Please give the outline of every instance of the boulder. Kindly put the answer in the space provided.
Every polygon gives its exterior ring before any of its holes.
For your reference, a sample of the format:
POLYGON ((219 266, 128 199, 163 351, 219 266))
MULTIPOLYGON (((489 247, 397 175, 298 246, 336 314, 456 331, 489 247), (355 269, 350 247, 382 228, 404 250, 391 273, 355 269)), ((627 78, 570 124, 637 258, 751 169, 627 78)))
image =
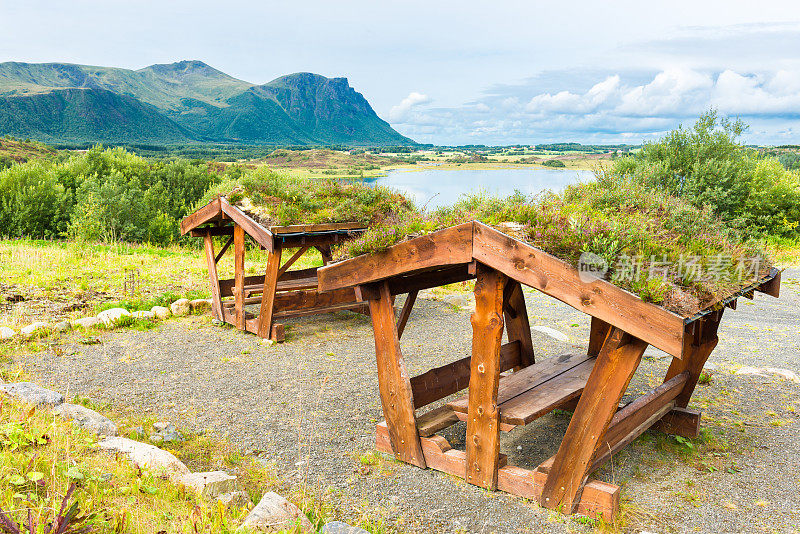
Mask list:
POLYGON ((759 368, 747 366, 743 366, 737 370, 734 374, 739 375, 748 375, 764 377, 776 376, 784 380, 788 380, 796 383, 800 383, 800 376, 794 371, 787 369, 767 367, 763 368, 759 368))
POLYGON ((162 306, 153 306, 150 311, 155 314, 154 315, 157 319, 163 320, 167 319, 171 314, 169 308, 162 306))
POLYGON ((166 422, 155 422, 152 428, 157 432, 149 437, 152 442, 180 442, 184 441, 184 437, 176 428, 172 423, 166 422))
POLYGON ((101 320, 96 317, 87 317, 79 319, 73 321, 74 325, 84 328, 88 328, 96 326, 100 324, 101 320))
POLYGON ((170 310, 174 316, 184 316, 189 314, 191 310, 190 306, 190 302, 187 298, 182 298, 177 300, 170 305, 170 310))
POLYGON ((70 329, 71 326, 69 321, 65 320, 55 324, 53 327, 54 330, 58 332, 64 332, 70 329))
POLYGON ((293 529, 299 523, 302 532, 314 532, 314 527, 301 510, 281 496, 273 492, 269 492, 264 495, 260 501, 247 516, 236 531, 242 531, 246 529, 257 530, 265 532, 270 532, 293 529))
POLYGON ((179 483, 195 492, 198 495, 210 500, 215 499, 221 495, 241 491, 237 478, 223 471, 212 471, 210 472, 203 472, 191 473, 181 477, 179 483))
POLYGON ((38 321, 24 327, 20 330, 20 334, 26 337, 33 335, 34 333, 46 330, 50 325, 46 322, 38 321))
POLYGON ((569 338, 563 333, 555 329, 545 326, 538 325, 533 327, 533 329, 542 333, 552 338, 562 342, 569 342, 569 338))
POLYGON ((352 526, 346 523, 339 521, 333 521, 325 524, 321 532, 323 534, 369 534, 367 531, 359 527, 352 526))
POLYGON ((60 393, 43 388, 33 383, 27 382, 21 382, 17 383, 0 384, 0 392, 18 399, 26 403, 37 406, 58 406, 64 402, 64 396, 60 393))
POLYGON ((140 311, 132 312, 130 316, 136 319, 144 319, 151 320, 155 319, 156 315, 153 311, 144 311, 140 311))
POLYGON ((16 331, 11 328, 6 326, 2 326, 1 328, 0 326, 0 340, 10 339, 16 335, 16 331))
POLYGON ((191 310, 195 313, 202 313, 210 311, 212 303, 210 299, 196 299, 189 302, 191 310))
POLYGON ((109 437, 99 443, 100 448, 107 451, 121 453, 127 456, 137 467, 148 470, 157 475, 165 475, 174 481, 180 481, 180 478, 190 473, 188 468, 172 454, 155 446, 120 437, 109 437))
POLYGON ((97 319, 98 319, 107 327, 113 327, 120 321, 122 317, 131 315, 126 309, 122 308, 112 308, 101 312, 97 315, 97 319))
POLYGON ((71 421, 77 425, 92 431, 99 435, 112 436, 116 436, 118 432, 117 426, 109 419, 95 411, 80 405, 64 403, 54 408, 53 413, 60 416, 65 419, 71 421))

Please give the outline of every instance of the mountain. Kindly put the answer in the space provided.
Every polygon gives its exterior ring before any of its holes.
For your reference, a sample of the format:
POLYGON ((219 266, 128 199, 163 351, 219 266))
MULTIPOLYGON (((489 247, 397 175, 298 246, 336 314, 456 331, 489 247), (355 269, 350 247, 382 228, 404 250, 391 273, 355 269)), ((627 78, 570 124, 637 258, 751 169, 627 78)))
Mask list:
POLYGON ((157 64, 138 70, 57 63, 35 64, 12 62, 0 63, 0 134, 55 143, 75 143, 96 142, 136 144, 239 143, 245 144, 378 146, 415 144, 377 116, 366 99, 351 87, 346 78, 329 78, 308 72, 283 76, 266 84, 257 85, 234 78, 200 61, 181 61, 170 64, 157 64))

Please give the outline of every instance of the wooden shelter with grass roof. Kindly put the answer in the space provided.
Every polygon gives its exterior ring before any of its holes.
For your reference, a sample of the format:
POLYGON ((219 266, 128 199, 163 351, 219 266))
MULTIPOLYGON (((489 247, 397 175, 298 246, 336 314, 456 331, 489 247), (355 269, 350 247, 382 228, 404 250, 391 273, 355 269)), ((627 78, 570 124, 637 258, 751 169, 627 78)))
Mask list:
POLYGON ((325 265, 331 260, 331 247, 364 231, 367 225, 359 222, 273 226, 263 226, 257 219, 222 197, 218 197, 195 211, 181 222, 181 233, 203 238, 212 296, 212 314, 214 318, 273 341, 284 341, 284 326, 280 320, 293 317, 347 310, 367 312, 367 305, 357 301, 353 288, 344 288, 326 292, 319 292, 316 268, 288 270, 301 256, 313 248, 319 251, 325 265), (245 236, 249 236, 255 244, 268 252, 266 272, 262 275, 247 276, 245 270, 245 236), (232 243, 235 269, 233 279, 219 280, 216 266, 232 243), (215 251, 213 237, 228 237, 219 252, 215 251), (281 265, 283 251, 292 249, 297 250, 281 265), (260 305, 258 315, 245 309, 247 305, 260 305))
POLYGON ((620 487, 591 479, 591 475, 623 447, 650 428, 685 437, 698 436, 701 414, 687 407, 704 364, 717 343, 717 330, 725 308, 734 308, 738 297, 752 298, 755 291, 778 297, 781 272, 775 269, 688 318, 645 300, 603 279, 585 280, 575 266, 481 222, 472 221, 404 240, 388 248, 324 266, 318 272, 320 291, 342 291, 355 288, 360 301, 369 303, 375 339, 379 388, 385 420, 377 425, 377 448, 416 466, 440 470, 488 490, 498 489, 531 499, 550 509, 611 519, 619 507, 620 487), (472 316, 472 355, 409 378, 399 344, 419 290, 475 279, 475 310, 472 316), (529 286, 591 316, 591 334, 585 353, 569 354, 536 362, 522 286, 529 286), (499 446, 499 434, 527 424, 557 408, 574 412, 557 453, 532 471, 509 465, 499 446), (619 404, 649 344, 673 356, 661 386, 625 405, 619 404), (466 420, 466 451, 456 450, 437 432, 462 420, 466 420), (468 393, 424 414, 420 409, 466 389, 468 393), (408 294, 398 317, 392 300, 398 294, 408 294), (502 345, 504 329, 509 341, 502 345))

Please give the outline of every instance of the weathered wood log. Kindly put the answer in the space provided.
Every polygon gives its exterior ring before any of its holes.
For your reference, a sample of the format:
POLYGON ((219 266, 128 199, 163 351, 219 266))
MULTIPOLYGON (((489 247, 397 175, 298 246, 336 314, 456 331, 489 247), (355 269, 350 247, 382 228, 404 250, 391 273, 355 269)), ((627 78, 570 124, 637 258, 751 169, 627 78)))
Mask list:
POLYGON ((384 414, 387 424, 394 456, 399 460, 425 468, 426 464, 417 430, 411 386, 401 352, 397 332, 392 298, 387 287, 384 283, 378 299, 369 301, 375 339, 379 389, 384 414))
POLYGON ((275 298, 277 289, 277 281, 279 276, 282 251, 281 247, 275 247, 269 254, 266 270, 263 283, 262 298, 259 316, 259 323, 257 335, 262 338, 267 338, 272 332, 272 328, 275 298))

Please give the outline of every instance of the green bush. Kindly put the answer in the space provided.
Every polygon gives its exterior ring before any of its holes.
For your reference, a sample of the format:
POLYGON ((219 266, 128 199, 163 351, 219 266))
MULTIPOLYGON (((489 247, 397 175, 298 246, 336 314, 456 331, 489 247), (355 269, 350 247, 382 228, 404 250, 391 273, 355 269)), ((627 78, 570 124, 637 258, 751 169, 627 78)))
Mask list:
POLYGON ((35 162, 16 165, 0 172, 0 233, 12 237, 28 236, 36 238, 72 237, 89 240, 145 242, 168 244, 178 237, 178 221, 185 215, 208 188, 221 180, 221 176, 209 170, 205 163, 184 160, 164 161, 149 161, 119 148, 107 149, 97 146, 83 154, 61 161, 35 162))
POLYGON ((554 159, 550 159, 543 162, 542 165, 547 167, 556 168, 565 168, 566 166, 562 161, 554 159))
POLYGON ((660 141, 646 144, 638 154, 618 159, 614 162, 610 174, 643 184, 647 187, 683 198, 698 207, 709 207, 729 225, 749 235, 763 235, 786 236, 797 235, 797 225, 800 218, 800 173, 786 170, 776 159, 762 157, 737 141, 747 127, 744 123, 717 117, 716 111, 710 111, 701 117, 691 129, 677 128, 660 141))

